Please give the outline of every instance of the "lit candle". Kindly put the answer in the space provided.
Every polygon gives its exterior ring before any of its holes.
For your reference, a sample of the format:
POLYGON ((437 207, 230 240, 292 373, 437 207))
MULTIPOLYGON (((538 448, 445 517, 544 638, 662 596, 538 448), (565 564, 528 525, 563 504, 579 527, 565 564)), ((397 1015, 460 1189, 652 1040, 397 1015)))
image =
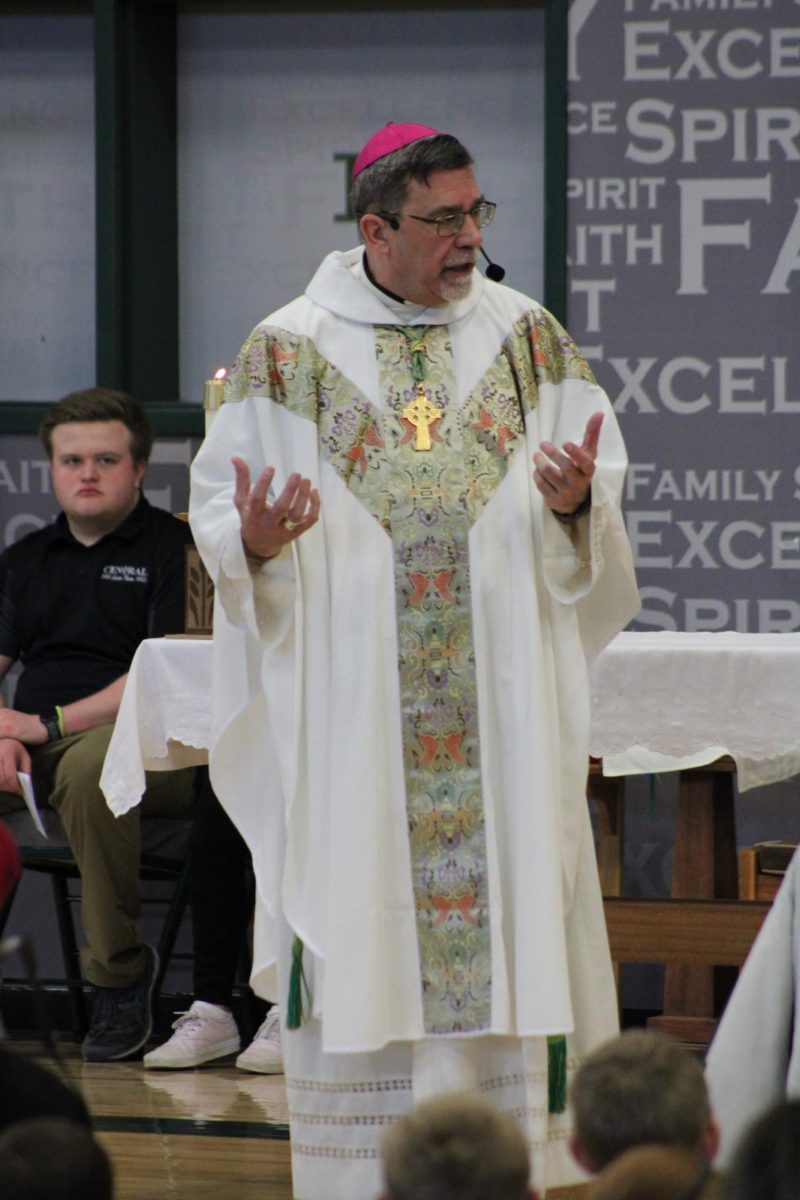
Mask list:
POLYGON ((226 374, 226 368, 220 368, 211 380, 207 380, 204 385, 204 392, 203 405, 205 413, 205 433, 208 434, 213 423, 216 413, 222 405, 224 398, 224 382, 226 374))

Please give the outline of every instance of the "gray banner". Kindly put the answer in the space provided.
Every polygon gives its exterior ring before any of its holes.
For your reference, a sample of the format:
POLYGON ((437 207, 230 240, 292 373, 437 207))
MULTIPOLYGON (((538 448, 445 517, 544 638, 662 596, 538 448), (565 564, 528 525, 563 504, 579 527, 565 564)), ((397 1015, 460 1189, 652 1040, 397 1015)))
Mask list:
POLYGON ((569 43, 568 326, 614 402, 630 452, 626 513, 643 599, 643 611, 633 627, 690 630, 786 631, 800 628, 797 570, 800 565, 800 350, 800 0, 572 0, 569 43))

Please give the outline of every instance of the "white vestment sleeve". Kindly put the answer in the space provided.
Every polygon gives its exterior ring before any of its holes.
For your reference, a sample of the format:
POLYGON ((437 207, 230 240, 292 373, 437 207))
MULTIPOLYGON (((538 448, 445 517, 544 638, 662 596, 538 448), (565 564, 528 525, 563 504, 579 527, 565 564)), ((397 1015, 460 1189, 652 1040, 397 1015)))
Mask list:
MULTIPOLYGON (((256 906, 252 984, 260 995, 277 1000, 274 969, 288 827, 297 770, 297 731, 296 718, 298 657, 295 652, 297 615, 301 611, 294 550, 291 546, 253 572, 247 564, 241 539, 239 515, 234 506, 234 454, 247 462, 253 483, 267 464, 275 467, 275 488, 279 491, 296 466, 283 460, 302 439, 292 435, 291 426, 299 420, 263 396, 223 405, 191 468, 190 524, 199 550, 215 586, 214 647, 210 776, 215 792, 252 852, 259 902, 256 906)), ((297 470, 317 473, 307 454, 297 453, 297 470)))
POLYGON ((539 406, 528 421, 529 442, 551 440, 558 446, 569 440, 580 444, 589 417, 595 412, 604 412, 595 471, 591 484, 592 505, 589 514, 572 523, 561 521, 545 507, 533 483, 535 513, 541 532, 546 586, 555 600, 576 606, 584 654, 589 662, 639 610, 640 604, 631 553, 620 505, 627 458, 619 427, 607 396, 599 386, 570 378, 558 385, 545 384, 540 387, 539 406))
POLYGON ((795 854, 773 905, 753 945, 723 1015, 705 1062, 712 1112, 720 1124, 722 1136, 718 1165, 726 1165, 747 1127, 771 1106, 788 1096, 800 1096, 800 1040, 797 1036, 797 980, 800 943, 798 903, 800 899, 800 855, 795 854))
POLYGON ((278 435, 265 439, 263 425, 277 426, 283 420, 293 419, 266 399, 223 405, 192 466, 191 476, 190 524, 198 548, 228 619, 236 626, 247 628, 253 636, 272 644, 280 642, 287 632, 295 599, 295 576, 292 549, 287 548, 255 572, 251 572, 246 560, 241 539, 239 515, 233 504, 234 480, 233 455, 241 457, 248 463, 252 484, 266 465, 276 466, 275 486, 279 489, 294 467, 281 470, 275 460, 280 459, 278 435), (265 446, 275 450, 270 462, 265 461, 265 446))

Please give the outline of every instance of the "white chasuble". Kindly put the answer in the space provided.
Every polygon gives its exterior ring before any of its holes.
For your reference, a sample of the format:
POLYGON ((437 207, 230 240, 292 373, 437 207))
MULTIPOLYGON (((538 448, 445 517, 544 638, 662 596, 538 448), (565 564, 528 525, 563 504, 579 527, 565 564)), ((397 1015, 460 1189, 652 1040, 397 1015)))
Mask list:
POLYGON ((578 1178, 566 1152, 567 1115, 547 1116, 547 1035, 568 1034, 570 1071, 581 1054, 615 1031, 616 1005, 585 800, 588 736, 587 661, 637 612, 638 600, 619 504, 626 458, 612 409, 567 335, 535 301, 476 276, 468 299, 427 311, 385 303, 363 277, 360 250, 328 256, 304 295, 255 328, 232 369, 225 402, 192 468, 191 526, 215 585, 212 783, 253 852, 258 888, 253 985, 285 1006, 291 938, 302 938, 309 995, 305 1025, 284 1033, 296 1196, 371 1200, 378 1190, 377 1147, 381 1127, 425 1092, 472 1085, 518 1113, 530 1136, 537 1187, 578 1178), (253 575, 245 562, 232 495, 232 454, 247 460, 253 477, 274 465, 276 495, 292 471, 309 477, 322 496, 319 522, 253 575), (567 526, 546 510, 532 481, 532 455, 541 440, 581 442, 587 419, 595 410, 605 412, 590 514, 567 526))

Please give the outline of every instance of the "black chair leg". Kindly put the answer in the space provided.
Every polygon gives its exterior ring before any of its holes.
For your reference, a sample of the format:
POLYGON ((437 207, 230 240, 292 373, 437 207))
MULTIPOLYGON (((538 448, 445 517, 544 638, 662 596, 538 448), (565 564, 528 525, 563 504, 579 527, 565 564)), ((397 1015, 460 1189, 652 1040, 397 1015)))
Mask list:
POLYGON ((1 938, 5 930, 8 919, 19 885, 17 882, 8 895, 5 903, 0 910, 0 936, 1 938))
MULTIPOLYGON (((72 907, 81 897, 69 890, 69 879, 81 880, 75 862, 66 848, 26 848, 22 851, 24 868, 49 875, 65 975, 61 977, 40 981, 48 988, 66 988, 70 1024, 74 1038, 79 1042, 83 1040, 89 1027, 87 985, 83 978, 72 907)), ((159 997, 170 960, 175 957, 174 948, 188 903, 189 889, 190 856, 179 861, 159 854, 144 855, 139 881, 168 882, 173 885, 169 898, 160 897, 153 902, 166 905, 167 912, 162 925, 157 946, 159 966, 154 985, 154 1000, 159 997)), ((0 935, 3 930, 13 899, 9 897, 4 910, 0 912, 0 935)))
POLYGON ((81 972, 80 956, 77 944, 70 904, 70 898, 67 879, 61 874, 56 872, 51 875, 51 880, 60 939, 65 969, 73 1035, 76 1041, 82 1041, 88 1029, 87 1009, 81 972))

